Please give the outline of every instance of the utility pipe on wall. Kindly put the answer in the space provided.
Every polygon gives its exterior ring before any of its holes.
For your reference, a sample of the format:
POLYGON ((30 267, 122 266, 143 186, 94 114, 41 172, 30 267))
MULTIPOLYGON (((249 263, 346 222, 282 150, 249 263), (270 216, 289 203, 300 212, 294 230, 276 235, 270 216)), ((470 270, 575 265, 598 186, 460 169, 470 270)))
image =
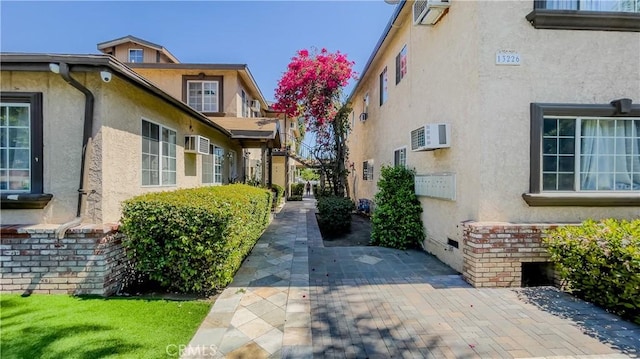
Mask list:
POLYGON ((61 225, 56 231, 56 235, 58 239, 62 239, 68 229, 74 227, 82 222, 82 211, 83 197, 86 193, 84 186, 85 168, 88 142, 91 137, 94 117, 94 94, 70 75, 70 70, 68 64, 62 62, 57 65, 51 63, 50 67, 53 72, 58 72, 65 81, 85 95, 84 120, 83 140, 82 145, 81 163, 76 218, 71 221, 61 225))

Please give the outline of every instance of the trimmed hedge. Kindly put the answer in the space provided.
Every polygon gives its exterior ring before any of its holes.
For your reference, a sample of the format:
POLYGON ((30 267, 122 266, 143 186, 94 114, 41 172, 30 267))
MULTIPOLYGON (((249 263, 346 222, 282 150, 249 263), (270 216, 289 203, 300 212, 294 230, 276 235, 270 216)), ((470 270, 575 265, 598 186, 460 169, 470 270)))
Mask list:
POLYGON ((318 224, 328 233, 335 233, 349 230, 351 226, 351 213, 356 207, 348 197, 326 196, 322 196, 317 199, 318 217, 318 224))
POLYGON ((273 208, 277 207, 282 201, 283 199, 284 192, 284 188, 276 184, 271 184, 271 188, 274 194, 273 204, 273 208))
POLYGON ((583 222, 581 226, 564 226, 548 231, 544 240, 553 261, 557 264, 560 276, 566 283, 569 289, 577 296, 603 307, 624 317, 629 318, 640 324, 640 219, 631 221, 607 219, 599 222, 591 220, 583 222))
POLYGON ((303 196, 304 194, 305 188, 305 184, 303 183, 295 183, 291 185, 291 195, 294 196, 303 196))
POLYGON ((371 244, 399 249, 414 248, 419 248, 425 237, 424 227, 421 218, 422 208, 414 190, 414 171, 402 167, 382 166, 380 179, 377 184, 379 191, 375 196, 376 209, 373 213, 372 222, 371 244))
POLYGON ((224 186, 205 187, 164 192, 148 193, 123 202, 122 230, 126 237, 123 243, 138 272, 158 282, 167 289, 183 292, 211 293, 224 287, 231 282, 235 273, 269 223, 272 196, 270 191, 246 185, 236 184, 224 186))

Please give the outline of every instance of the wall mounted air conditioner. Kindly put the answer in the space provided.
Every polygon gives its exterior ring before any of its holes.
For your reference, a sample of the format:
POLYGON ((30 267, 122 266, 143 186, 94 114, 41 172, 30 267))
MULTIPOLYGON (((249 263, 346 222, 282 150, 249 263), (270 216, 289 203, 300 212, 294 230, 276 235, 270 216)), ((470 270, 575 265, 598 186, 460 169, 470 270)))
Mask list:
POLYGON ((427 124, 411 131, 411 151, 424 151, 433 150, 441 148, 446 148, 450 147, 450 124, 444 123, 439 123, 435 124, 427 124))
POLYGON ((185 142, 184 149, 186 153, 196 153, 206 155, 210 155, 210 140, 205 137, 197 135, 185 135, 185 142))
POLYGON ((252 100, 250 106, 252 111, 259 112, 260 112, 261 106, 259 101, 257 100, 252 100))
POLYGON ((413 4, 413 21, 414 25, 433 25, 437 23, 447 9, 449 8, 450 4, 449 0, 416 0, 413 4))

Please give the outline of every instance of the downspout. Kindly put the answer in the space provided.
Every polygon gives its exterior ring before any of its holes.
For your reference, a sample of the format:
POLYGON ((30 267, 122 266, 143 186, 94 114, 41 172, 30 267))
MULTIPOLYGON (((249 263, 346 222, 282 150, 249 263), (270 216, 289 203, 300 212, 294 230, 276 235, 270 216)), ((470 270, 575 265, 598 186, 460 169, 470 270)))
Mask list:
POLYGON ((94 97, 93 93, 75 79, 71 77, 68 64, 61 62, 59 65, 59 73, 65 81, 85 95, 84 120, 83 140, 81 160, 80 176, 78 194, 76 218, 59 226, 55 232, 57 240, 63 239, 68 229, 76 226, 82 223, 82 209, 83 197, 86 193, 84 189, 84 181, 87 146, 92 133, 94 114, 94 97))

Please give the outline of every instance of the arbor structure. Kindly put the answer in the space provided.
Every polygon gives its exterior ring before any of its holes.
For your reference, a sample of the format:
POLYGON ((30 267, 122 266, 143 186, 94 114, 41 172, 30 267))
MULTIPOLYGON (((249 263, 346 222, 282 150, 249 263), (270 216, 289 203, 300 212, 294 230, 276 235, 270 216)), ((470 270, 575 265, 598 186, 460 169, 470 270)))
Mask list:
POLYGON ((348 60, 346 55, 339 52, 332 53, 324 49, 310 53, 307 49, 299 50, 288 65, 287 70, 279 81, 275 94, 276 102, 274 108, 283 112, 288 116, 295 118, 303 118, 308 129, 316 133, 316 146, 314 155, 320 166, 321 171, 330 182, 334 195, 344 196, 346 192, 346 181, 347 171, 345 167, 345 159, 348 153, 345 141, 349 125, 347 119, 350 110, 341 103, 342 92, 349 80, 355 78, 355 74, 352 69, 354 62, 348 60))

